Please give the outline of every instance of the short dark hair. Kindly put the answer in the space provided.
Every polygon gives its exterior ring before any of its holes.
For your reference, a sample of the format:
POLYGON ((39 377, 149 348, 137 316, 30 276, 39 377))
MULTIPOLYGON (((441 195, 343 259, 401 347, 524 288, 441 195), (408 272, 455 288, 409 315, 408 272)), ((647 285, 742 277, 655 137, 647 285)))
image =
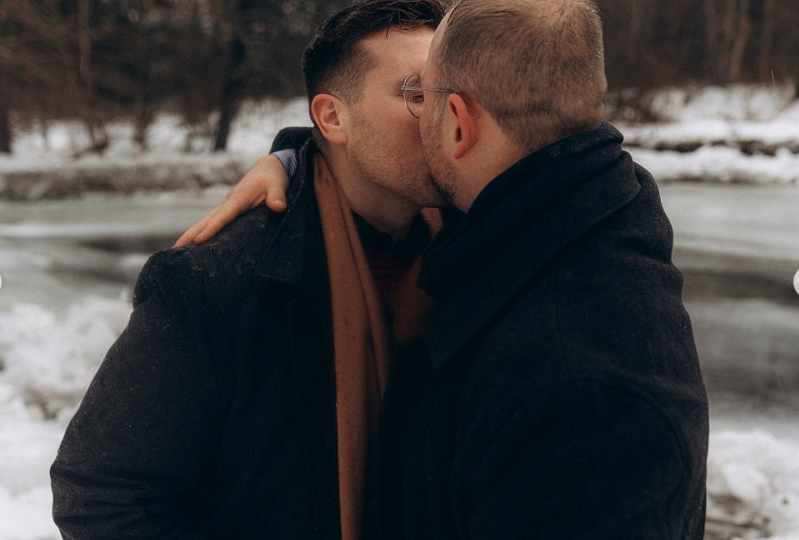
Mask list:
POLYGON ((436 85, 454 89, 474 97, 494 118, 506 134, 527 151, 531 152, 568 136, 597 127, 604 117, 603 100, 607 87, 605 74, 601 18, 595 4, 590 0, 461 0, 452 10, 434 61, 437 69, 436 85))
POLYGON ((319 93, 330 93, 352 102, 359 100, 362 93, 361 82, 364 74, 374 65, 374 61, 366 51, 358 46, 361 40, 380 30, 387 31, 392 28, 406 30, 424 27, 435 29, 445 14, 445 4, 439 0, 366 0, 357 2, 333 15, 323 23, 303 53, 302 66, 309 103, 319 93))

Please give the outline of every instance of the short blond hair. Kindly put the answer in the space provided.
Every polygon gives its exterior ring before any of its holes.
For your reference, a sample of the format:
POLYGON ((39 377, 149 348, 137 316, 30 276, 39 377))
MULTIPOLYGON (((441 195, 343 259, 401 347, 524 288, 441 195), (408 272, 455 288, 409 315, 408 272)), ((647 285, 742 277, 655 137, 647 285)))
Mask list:
POLYGON ((438 73, 437 86, 454 89, 476 99, 495 119, 506 134, 522 148, 531 152, 568 136, 597 127, 604 117, 603 98, 607 89, 601 21, 597 7, 589 0, 461 0, 452 10, 435 59, 438 73))

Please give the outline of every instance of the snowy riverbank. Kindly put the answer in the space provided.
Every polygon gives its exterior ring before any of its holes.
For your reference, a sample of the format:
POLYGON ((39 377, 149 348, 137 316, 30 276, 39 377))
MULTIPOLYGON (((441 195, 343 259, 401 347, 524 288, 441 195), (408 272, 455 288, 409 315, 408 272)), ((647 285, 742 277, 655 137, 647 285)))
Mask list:
MULTIPOLYGON (((106 351, 125 326, 130 312, 130 286, 149 253, 164 247, 220 199, 227 187, 206 187, 233 182, 270 145, 272 137, 282 125, 307 124, 304 99, 283 106, 251 103, 234 126, 229 154, 215 155, 197 153, 207 141, 194 139, 195 153, 184 154, 186 129, 165 115, 151 129, 151 151, 143 154, 130 143, 130 127, 120 123, 111 130, 113 143, 104 156, 71 157, 84 146, 79 125, 55 122, 45 133, 36 128, 19 129, 15 156, 0 159, 0 417, 0 540, 49 540, 59 537, 50 519, 49 468, 66 425, 106 351)), ((658 177, 665 207, 675 228, 675 261, 686 273, 686 304, 694 322, 700 354, 711 385, 708 540, 754 539, 799 540, 799 399, 792 398, 799 386, 799 300, 790 283, 799 265, 799 201, 799 109, 784 89, 738 89, 722 92, 714 88, 692 94, 677 90, 663 95, 660 112, 668 121, 656 125, 620 126, 631 154, 658 177), (670 183, 688 179, 702 183, 670 183)))
MULTIPOLYGON (((93 192, 122 193, 200 188, 234 183, 258 157, 268 151, 274 136, 282 126, 309 125, 306 99, 300 98, 283 103, 247 103, 233 125, 227 153, 209 154, 210 137, 180 123, 176 117, 162 113, 148 130, 148 150, 143 151, 132 142, 133 126, 121 121, 109 126, 110 147, 100 156, 83 152, 89 143, 81 123, 66 121, 54 122, 46 126, 18 126, 12 156, 0 157, 0 200, 30 200, 70 198, 93 192)), ((664 120, 655 124, 616 124, 624 134, 626 149, 661 182, 685 181, 711 183, 799 184, 799 101, 792 100, 792 89, 787 87, 738 87, 726 89, 711 88, 689 90, 676 89, 659 94, 653 101, 652 110, 664 120)))

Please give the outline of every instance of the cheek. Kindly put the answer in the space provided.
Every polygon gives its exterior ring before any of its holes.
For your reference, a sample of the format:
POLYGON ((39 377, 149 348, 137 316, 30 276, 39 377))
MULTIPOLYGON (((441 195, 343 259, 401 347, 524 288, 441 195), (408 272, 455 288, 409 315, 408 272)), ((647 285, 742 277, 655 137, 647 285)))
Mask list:
POLYGON ((432 141, 431 137, 432 133, 431 126, 427 119, 423 117, 423 118, 420 122, 421 135, 423 139, 426 146, 429 146, 432 141))
POLYGON ((421 134, 418 120, 414 118, 405 110, 405 115, 384 115, 383 133, 391 138, 390 146, 403 149, 403 151, 412 153, 417 151, 421 152, 421 134))
POLYGON ((401 99, 398 104, 394 104, 390 109, 386 106, 379 114, 383 117, 390 128, 403 133, 406 140, 416 140, 420 145, 420 135, 419 120, 413 117, 401 99))
POLYGON ((405 140, 406 140, 417 146, 421 146, 421 133, 419 120, 412 117, 406 110, 405 115, 396 119, 396 126, 403 131, 405 140))
POLYGON ((419 121, 415 119, 407 125, 407 131, 409 134, 409 138, 414 141, 414 145, 421 147, 421 133, 419 121))

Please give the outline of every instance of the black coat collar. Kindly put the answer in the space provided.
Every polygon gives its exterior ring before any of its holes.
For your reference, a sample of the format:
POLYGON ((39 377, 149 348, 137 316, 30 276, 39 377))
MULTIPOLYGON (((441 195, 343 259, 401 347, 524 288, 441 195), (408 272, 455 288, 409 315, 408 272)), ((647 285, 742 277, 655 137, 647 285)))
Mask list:
POLYGON ((328 269, 321 224, 314 188, 314 155, 318 150, 310 139, 299 152, 299 168, 293 179, 288 196, 289 206, 284 214, 269 213, 270 218, 280 220, 277 230, 266 245, 265 254, 258 263, 257 274, 277 286, 274 290, 289 291, 291 299, 287 301, 287 336, 292 357, 293 381, 297 388, 304 388, 302 396, 314 396, 314 399, 301 398, 296 405, 303 420, 299 428, 303 431, 311 470, 316 480, 315 489, 316 506, 309 505, 309 513, 319 524, 320 537, 324 537, 325 531, 339 531, 340 527, 336 440, 334 353, 328 269))
POLYGON ((277 229, 265 245, 263 255, 257 262, 256 275, 283 284, 297 287, 302 290, 317 289, 320 284, 327 284, 326 259, 324 253, 324 243, 316 198, 313 184, 314 156, 318 150, 310 139, 299 151, 298 170, 292 181, 287 197, 289 202, 286 212, 282 214, 269 213, 268 219, 278 221, 277 229))
POLYGON ((489 184, 460 222, 441 233, 425 255, 420 284, 439 302, 439 308, 423 333, 434 367, 440 366, 464 347, 472 336, 499 314, 554 256, 601 221, 633 200, 640 190, 632 159, 621 150, 621 134, 607 123, 598 128, 566 139, 526 157, 489 184))

